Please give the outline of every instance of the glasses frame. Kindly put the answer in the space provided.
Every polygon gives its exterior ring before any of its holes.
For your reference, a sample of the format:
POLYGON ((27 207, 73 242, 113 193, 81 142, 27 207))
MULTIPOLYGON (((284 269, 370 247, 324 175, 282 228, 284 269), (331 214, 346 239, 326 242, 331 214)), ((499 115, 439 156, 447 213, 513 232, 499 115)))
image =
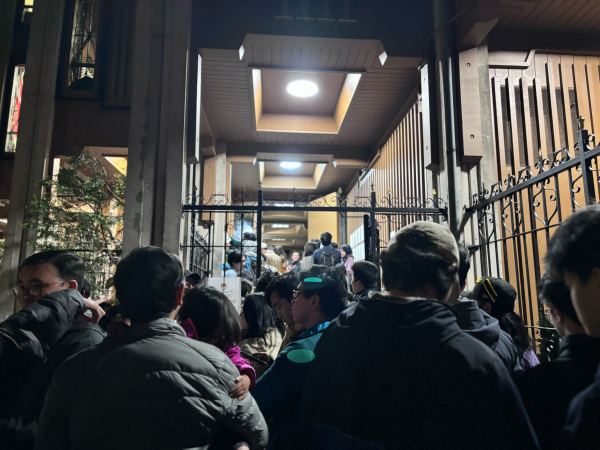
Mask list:
POLYGON ((46 283, 34 284, 34 286, 27 286, 29 287, 21 286, 16 286, 12 288, 13 295, 18 298, 22 297, 23 293, 27 292, 32 295, 41 295, 43 291, 49 287, 53 286, 60 283, 68 283, 68 280, 59 280, 52 283, 46 283))

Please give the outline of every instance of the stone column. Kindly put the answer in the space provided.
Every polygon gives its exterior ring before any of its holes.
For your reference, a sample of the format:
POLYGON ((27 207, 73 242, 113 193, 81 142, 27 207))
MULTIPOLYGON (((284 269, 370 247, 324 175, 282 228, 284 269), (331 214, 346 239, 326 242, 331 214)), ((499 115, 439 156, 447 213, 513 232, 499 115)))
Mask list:
POLYGON ((187 83, 192 4, 191 0, 150 0, 137 7, 134 52, 134 79, 130 120, 128 169, 126 193, 125 221, 123 249, 125 253, 138 246, 145 245, 157 245, 179 254, 182 230, 181 207, 185 193, 186 171, 185 157, 186 149, 187 83))
POLYGON ((14 310, 14 300, 10 288, 16 284, 17 269, 20 261, 27 253, 27 243, 36 237, 31 231, 23 230, 25 207, 34 196, 40 193, 40 182, 46 174, 51 145, 55 105, 55 97, 62 31, 64 7, 64 0, 36 2, 30 27, 19 129, 19 134, 14 163, 5 250, 0 279, 0 320, 14 310))

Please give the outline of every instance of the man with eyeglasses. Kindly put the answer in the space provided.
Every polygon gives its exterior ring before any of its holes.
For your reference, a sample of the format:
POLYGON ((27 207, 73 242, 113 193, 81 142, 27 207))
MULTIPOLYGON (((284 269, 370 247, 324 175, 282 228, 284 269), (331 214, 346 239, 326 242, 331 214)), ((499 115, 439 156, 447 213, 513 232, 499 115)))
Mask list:
POLYGON ((300 273, 300 283, 293 292, 291 307, 292 319, 297 328, 304 330, 281 351, 271 366, 258 380, 255 388, 251 391, 269 425, 270 448, 279 448, 292 449, 299 445, 302 419, 301 400, 304 382, 315 355, 314 351, 320 338, 332 320, 345 308, 347 299, 346 281, 337 275, 332 268, 314 264, 311 269, 300 273))
POLYGON ((84 265, 81 259, 65 251, 43 251, 26 258, 19 267, 17 285, 13 290, 17 303, 22 309, 0 324, 0 412, 5 420, 0 423, 0 436, 4 442, 21 441, 32 441, 36 424, 46 391, 56 368, 67 358, 102 341, 105 333, 95 324, 105 313, 96 302, 83 298, 77 289, 83 285, 84 265))

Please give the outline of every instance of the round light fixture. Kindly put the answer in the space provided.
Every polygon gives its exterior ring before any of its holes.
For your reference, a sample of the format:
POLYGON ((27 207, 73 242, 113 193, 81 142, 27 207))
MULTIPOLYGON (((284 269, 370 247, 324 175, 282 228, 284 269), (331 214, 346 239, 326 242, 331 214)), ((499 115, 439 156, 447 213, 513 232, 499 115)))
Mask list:
POLYGON ((311 97, 315 95, 320 91, 316 83, 309 80, 301 79, 293 81, 288 84, 286 89, 289 94, 296 97, 302 98, 306 98, 311 97))
POLYGON ((300 162, 290 161, 284 161, 280 162, 280 167, 283 169, 292 170, 297 169, 301 167, 301 163, 300 162))

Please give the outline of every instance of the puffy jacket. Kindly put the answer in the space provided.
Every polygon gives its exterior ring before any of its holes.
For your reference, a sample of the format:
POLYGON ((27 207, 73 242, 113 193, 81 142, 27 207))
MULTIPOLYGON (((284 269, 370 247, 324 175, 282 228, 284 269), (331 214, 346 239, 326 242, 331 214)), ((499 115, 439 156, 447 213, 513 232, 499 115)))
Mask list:
POLYGON ((48 349, 60 340, 63 335, 70 329, 75 318, 84 312, 84 301, 79 292, 73 289, 69 289, 52 293, 12 315, 0 325, 0 404, 4 410, 9 409, 14 401, 21 393, 25 385, 33 373, 45 359, 48 349))
POLYGON ((187 338, 184 331, 175 321, 166 318, 134 326, 125 335, 108 337, 103 343, 68 360, 58 369, 49 389, 40 420, 40 428, 35 448, 42 449, 77 448, 96 449, 179 449, 191 447, 206 448, 214 439, 217 431, 237 433, 255 449, 265 448, 268 438, 266 424, 251 394, 243 400, 230 398, 228 394, 240 374, 226 355, 214 346, 187 338))

